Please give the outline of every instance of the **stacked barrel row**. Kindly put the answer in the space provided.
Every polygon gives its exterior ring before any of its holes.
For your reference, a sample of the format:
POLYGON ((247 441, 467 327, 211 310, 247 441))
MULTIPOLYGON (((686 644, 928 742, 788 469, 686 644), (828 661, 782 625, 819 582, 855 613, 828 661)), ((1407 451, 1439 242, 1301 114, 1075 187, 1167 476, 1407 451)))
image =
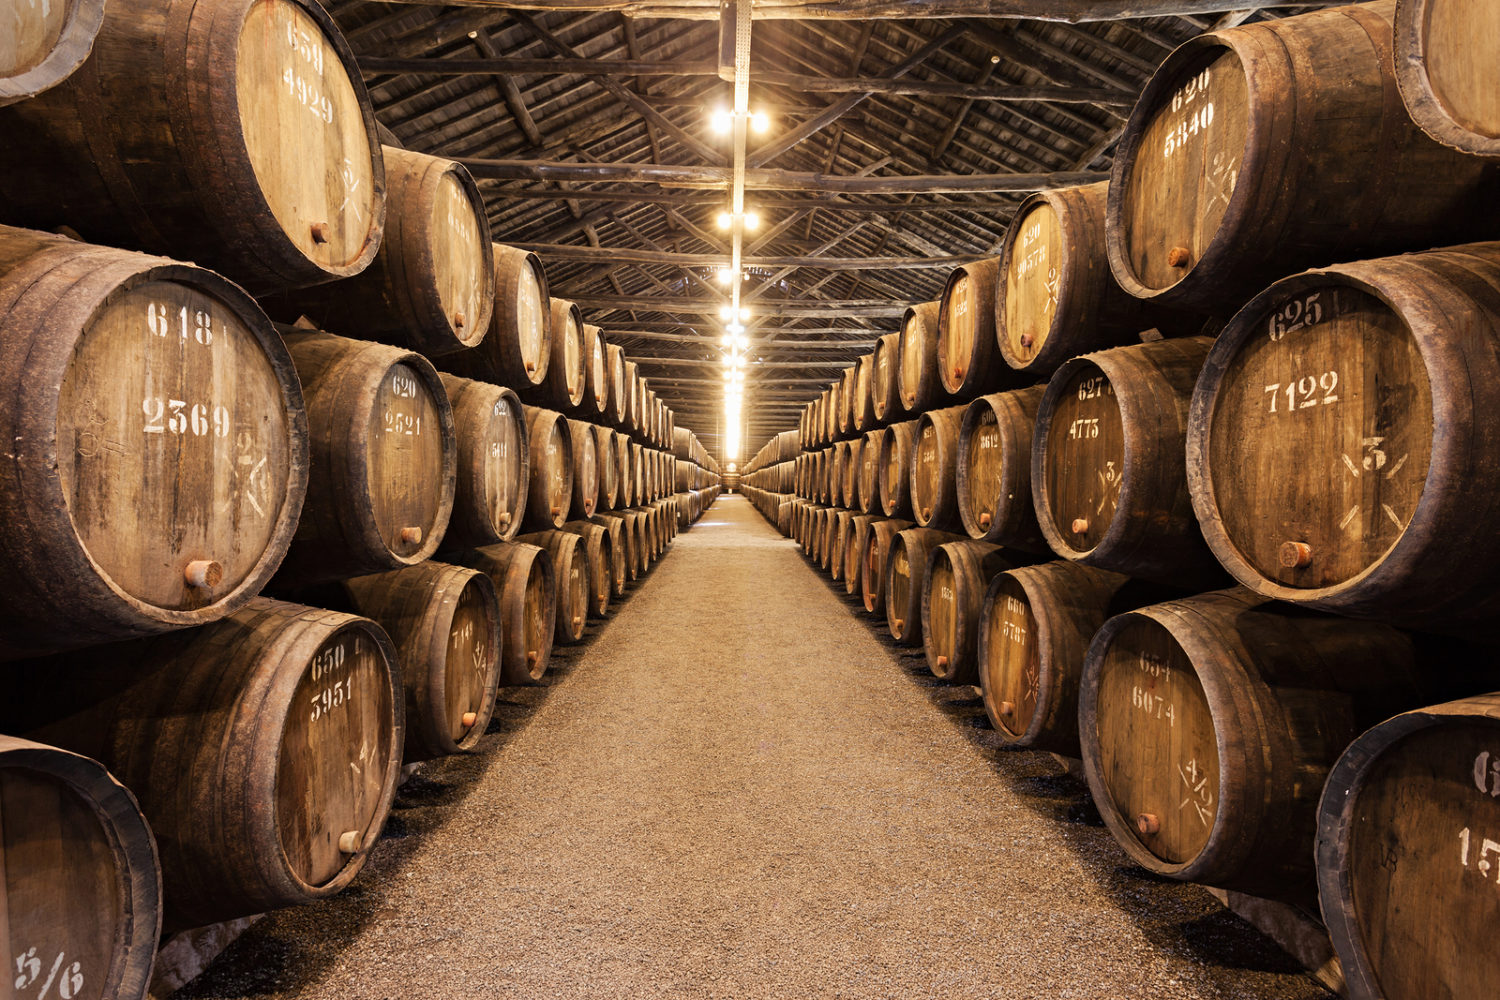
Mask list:
POLYGON ((622 352, 550 290, 536 256, 492 243, 485 205, 466 170, 449 160, 382 144, 352 50, 321 6, 311 0, 26 0, 1 4, 0 109, 0 345, 8 382, 0 413, 13 447, 0 477, 5 587, 0 603, 0 812, 2 816, 0 942, 17 995, 144 997, 160 930, 192 927, 336 894, 359 872, 383 828, 403 763, 476 748, 500 686, 541 681, 554 643, 576 641, 663 552, 697 493, 676 488, 674 417, 622 352))
POLYGON ((704 448, 694 432, 686 428, 676 428, 673 441, 674 475, 679 522, 684 529, 694 523, 713 502, 721 492, 723 477, 718 463, 704 448))
POLYGON ((771 438, 744 467, 740 489, 767 520, 778 527, 784 535, 790 532, 791 503, 795 498, 796 476, 796 460, 801 451, 800 432, 793 430, 784 432, 771 438))
POLYGON ((1500 421, 1500 243, 1465 242, 1499 237, 1500 165, 1433 142, 1392 97, 1417 65, 1431 82, 1443 54, 1450 95, 1472 67, 1495 65, 1494 32, 1474 32, 1474 5, 1376 2, 1209 33, 1169 56, 1131 114, 1109 183, 1038 194, 1018 209, 998 260, 957 271, 940 302, 922 305, 803 412, 790 533, 903 644, 922 645, 935 675, 980 686, 989 719, 1005 742, 1082 758, 1092 795, 1113 834, 1135 862, 1161 875, 1321 908, 1356 997, 1491 996, 1500 973, 1475 935, 1496 907, 1500 772, 1493 744, 1500 704, 1491 651, 1500 569, 1494 518, 1500 421))

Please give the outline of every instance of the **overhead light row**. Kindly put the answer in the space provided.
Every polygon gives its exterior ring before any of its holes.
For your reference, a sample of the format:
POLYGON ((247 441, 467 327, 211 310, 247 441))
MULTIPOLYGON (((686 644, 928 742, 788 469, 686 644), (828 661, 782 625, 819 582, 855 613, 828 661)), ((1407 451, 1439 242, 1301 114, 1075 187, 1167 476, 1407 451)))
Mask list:
MULTIPOLYGON (((710 123, 714 132, 723 135, 729 134, 737 117, 741 117, 740 113, 721 106, 715 109, 710 115, 710 123)), ((758 110, 744 112, 742 116, 747 120, 750 129, 757 133, 765 133, 769 128, 770 123, 769 116, 763 111, 758 110)))

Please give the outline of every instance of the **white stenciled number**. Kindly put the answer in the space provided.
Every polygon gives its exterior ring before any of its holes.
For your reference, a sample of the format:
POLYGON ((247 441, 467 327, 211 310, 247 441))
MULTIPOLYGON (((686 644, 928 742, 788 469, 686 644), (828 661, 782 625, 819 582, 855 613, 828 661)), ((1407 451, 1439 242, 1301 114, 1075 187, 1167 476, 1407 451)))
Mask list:
POLYGON ((50 995, 55 984, 57 996, 64 1000, 73 1000, 83 989, 85 982, 81 962, 68 963, 66 956, 62 951, 57 954, 45 976, 43 976, 44 965, 34 946, 16 956, 15 962, 16 975, 13 981, 14 990, 18 992, 30 990, 34 986, 38 987, 35 996, 36 1000, 42 1000, 50 995))
POLYGON ((1287 335, 1301 329, 1316 325, 1324 319, 1324 308, 1321 299, 1323 293, 1317 292, 1302 298, 1290 300, 1279 309, 1272 313, 1268 320, 1267 330, 1269 338, 1274 342, 1279 342, 1287 335))
POLYGON ((1074 440, 1081 439, 1094 439, 1100 436, 1099 418, 1081 418, 1073 421, 1069 429, 1069 438, 1074 440))
POLYGON ((1339 403, 1340 398, 1337 393, 1340 377, 1336 370, 1328 370, 1317 376, 1305 375, 1287 383, 1276 383, 1265 386, 1263 392, 1270 397, 1269 412, 1275 414, 1339 403), (1283 406, 1280 401, 1282 396, 1286 398, 1283 406))
POLYGON ((143 431, 148 434, 161 434, 168 433, 204 437, 210 434, 218 438, 227 438, 231 423, 229 413, 225 407, 158 397, 149 397, 143 400, 142 409, 146 419, 143 431))

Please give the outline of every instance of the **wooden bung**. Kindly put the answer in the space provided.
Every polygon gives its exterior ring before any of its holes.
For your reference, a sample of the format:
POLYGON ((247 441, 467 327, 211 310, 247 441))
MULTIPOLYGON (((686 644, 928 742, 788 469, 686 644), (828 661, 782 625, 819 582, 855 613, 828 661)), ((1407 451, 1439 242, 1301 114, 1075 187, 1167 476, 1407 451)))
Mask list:
MULTIPOLYGON (((1123 288, 1136 297, 1209 312, 1248 298, 1271 282, 1309 266, 1457 243, 1490 236, 1500 176, 1486 161, 1446 148, 1420 131, 1398 100, 1393 43, 1394 0, 1375 1, 1205 33, 1172 51, 1143 91, 1119 141, 1109 191, 1105 235, 1111 268, 1123 288)), ((1466 40, 1473 37, 1468 16, 1460 15, 1466 40)))
POLYGON ((0 477, 0 505, 7 525, 0 542, 7 580, 0 597, 0 660, 207 623, 236 611, 264 587, 293 540, 308 485, 308 425, 304 397, 291 358, 266 317, 243 291, 209 271, 159 258, 81 244, 65 238, 0 227, 0 357, 13 387, 0 404, 0 426, 11 444, 0 477))
POLYGON ((1011 559, 997 545, 965 539, 937 546, 931 553, 923 575, 920 605, 922 642, 929 667, 934 676, 951 683, 978 684, 977 645, 984 599, 991 579, 1013 566, 1011 559))
POLYGON ((491 578, 475 570, 431 561, 396 571, 346 580, 343 585, 353 610, 384 627, 396 648, 405 694, 405 735, 403 759, 409 763, 472 750, 483 734, 493 709, 500 668, 500 608, 491 578))
POLYGON ((311 434, 311 468, 306 505, 293 543, 276 576, 277 587, 284 588, 420 563, 433 555, 444 536, 454 503, 457 469, 457 445, 452 408, 437 372, 423 356, 387 345, 351 340, 322 332, 280 328, 303 385, 311 434))
POLYGON ((289 322, 305 314, 320 328, 405 347, 431 357, 463 351, 479 344, 488 330, 495 299, 495 265, 487 215, 477 186, 466 168, 453 160, 386 146, 383 150, 387 183, 387 214, 383 239, 375 259, 359 275, 261 299, 272 316, 289 322))
POLYGON ((0 109, 1 221, 42 231, 73 226, 84 240, 190 260, 221 273, 257 295, 359 274, 371 263, 381 242, 385 215, 385 171, 367 91, 350 48, 331 16, 314 0, 109 0, 89 58, 71 76, 35 97, 0 109))
POLYGON ((541 681, 550 663, 557 612, 557 596, 551 559, 545 549, 518 541, 511 541, 481 548, 448 553, 445 558, 485 573, 494 586, 500 609, 500 671, 498 684, 502 686, 532 685, 541 681))
POLYGON ((155 839, 133 795, 97 762, 72 752, 8 736, 0 736, 0 814, 5 820, 5 837, 0 843, 0 872, 4 873, 4 892, 0 894, 0 927, 7 928, 5 981, 16 997, 40 995, 41 986, 55 981, 76 1000, 146 1000, 162 922, 162 888, 155 839))
POLYGON ((1081 685, 1079 717, 1085 776, 1107 827, 1133 860, 1156 874, 1311 906, 1315 897, 1313 862, 1318 793, 1340 752, 1364 729, 1400 710, 1423 703, 1415 650, 1410 638, 1387 625, 1311 615, 1237 589, 1149 606, 1111 618, 1096 635, 1087 653, 1081 685))

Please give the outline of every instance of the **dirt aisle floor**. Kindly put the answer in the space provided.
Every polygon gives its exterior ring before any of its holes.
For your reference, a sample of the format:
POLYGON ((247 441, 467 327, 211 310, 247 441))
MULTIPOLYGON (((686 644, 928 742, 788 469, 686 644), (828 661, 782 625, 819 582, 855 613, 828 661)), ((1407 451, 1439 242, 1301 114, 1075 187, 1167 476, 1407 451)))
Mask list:
POLYGON ((1131 865, 1093 815, 1084 788, 1045 756, 999 750, 972 689, 943 688, 930 678, 920 657, 892 647, 740 497, 725 497, 683 536, 582 650, 563 652, 546 688, 502 691, 501 708, 479 755, 430 764, 403 789, 385 839, 352 889, 326 905, 271 915, 253 928, 178 997, 395 998, 980 998, 1276 998, 1327 998, 1285 955, 1195 887, 1157 881, 1131 865))

